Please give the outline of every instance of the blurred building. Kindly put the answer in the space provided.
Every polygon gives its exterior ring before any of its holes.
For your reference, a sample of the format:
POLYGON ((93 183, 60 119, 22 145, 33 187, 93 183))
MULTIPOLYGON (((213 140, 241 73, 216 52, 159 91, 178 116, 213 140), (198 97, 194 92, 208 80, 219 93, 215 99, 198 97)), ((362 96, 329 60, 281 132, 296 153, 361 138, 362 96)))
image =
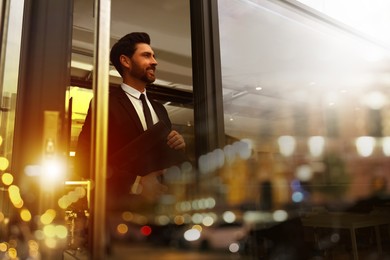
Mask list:
POLYGON ((110 246, 118 241, 149 243, 159 241, 167 247, 183 245, 183 229, 198 235, 202 228, 227 223, 244 224, 248 232, 228 251, 253 258, 282 256, 297 244, 287 238, 289 232, 302 232, 306 253, 312 256, 349 255, 356 259, 360 256, 388 256, 390 238, 388 232, 390 180, 390 40, 387 33, 390 5, 387 1, 353 1, 237 0, 93 1, 7 0, 0 3, 0 36, 1 42, 0 83, 0 259, 58 259, 66 252, 73 256, 100 259, 110 252, 110 246), (145 31, 149 33, 158 59, 158 79, 149 89, 150 95, 167 107, 175 129, 183 134, 187 143, 186 151, 189 161, 168 170, 163 179, 170 189, 157 203, 148 203, 135 196, 118 198, 118 204, 123 204, 123 210, 108 213, 99 199, 105 199, 104 185, 106 146, 102 141, 107 129, 104 120, 95 122, 97 133, 93 142, 96 152, 90 163, 95 166, 95 182, 81 179, 74 174, 73 164, 77 140, 91 100, 96 97, 94 114, 105 113, 108 87, 117 87, 122 79, 109 63, 107 55, 112 44, 122 36, 132 31, 145 31))

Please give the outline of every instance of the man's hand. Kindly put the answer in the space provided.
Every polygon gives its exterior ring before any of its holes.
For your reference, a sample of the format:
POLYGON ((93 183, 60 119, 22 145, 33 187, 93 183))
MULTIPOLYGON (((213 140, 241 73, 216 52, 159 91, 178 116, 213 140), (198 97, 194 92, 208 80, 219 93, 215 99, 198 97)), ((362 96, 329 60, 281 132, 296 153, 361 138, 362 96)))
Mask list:
POLYGON ((168 189, 168 187, 162 184, 159 180, 159 178, 164 172, 165 171, 162 170, 158 171, 152 172, 142 177, 141 178, 139 183, 140 187, 140 195, 147 199, 148 201, 153 202, 156 200, 165 193, 168 189))
POLYGON ((184 140, 183 136, 178 133, 177 131, 173 130, 169 133, 169 134, 167 138, 167 144, 173 149, 177 150, 184 149, 186 145, 184 140))

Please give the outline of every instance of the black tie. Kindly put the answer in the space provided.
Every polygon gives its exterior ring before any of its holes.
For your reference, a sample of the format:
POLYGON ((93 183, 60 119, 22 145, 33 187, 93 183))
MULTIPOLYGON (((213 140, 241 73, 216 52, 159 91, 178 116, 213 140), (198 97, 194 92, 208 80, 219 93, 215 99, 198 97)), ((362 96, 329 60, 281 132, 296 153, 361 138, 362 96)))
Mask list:
POLYGON ((141 94, 140 98, 142 102, 143 109, 146 123, 147 124, 147 128, 148 130, 153 124, 151 113, 146 101, 145 96, 144 94, 141 94))

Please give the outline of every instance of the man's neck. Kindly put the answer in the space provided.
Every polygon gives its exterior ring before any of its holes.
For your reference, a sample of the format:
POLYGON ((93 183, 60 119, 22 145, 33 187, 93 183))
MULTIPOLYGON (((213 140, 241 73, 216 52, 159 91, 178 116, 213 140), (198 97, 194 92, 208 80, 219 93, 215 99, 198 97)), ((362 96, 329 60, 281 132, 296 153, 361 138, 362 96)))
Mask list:
POLYGON ((131 80, 123 80, 123 84, 124 83, 133 88, 141 92, 144 92, 146 88, 146 84, 143 82, 131 80))

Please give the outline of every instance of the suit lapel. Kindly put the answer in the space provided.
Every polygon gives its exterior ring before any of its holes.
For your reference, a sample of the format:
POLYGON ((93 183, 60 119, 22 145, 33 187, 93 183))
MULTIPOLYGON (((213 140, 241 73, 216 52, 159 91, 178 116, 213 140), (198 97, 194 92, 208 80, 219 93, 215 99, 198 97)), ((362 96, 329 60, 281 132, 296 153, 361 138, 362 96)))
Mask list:
POLYGON ((159 106, 157 104, 156 106, 156 101, 155 101, 151 99, 149 99, 149 100, 151 104, 159 119, 159 120, 163 120, 163 117, 162 112, 159 106))
POLYGON ((142 124, 134 107, 124 91, 123 91, 119 86, 118 91, 115 91, 116 95, 115 96, 118 100, 118 101, 124 108, 128 113, 132 120, 135 124, 140 132, 143 132, 144 130, 142 124))

